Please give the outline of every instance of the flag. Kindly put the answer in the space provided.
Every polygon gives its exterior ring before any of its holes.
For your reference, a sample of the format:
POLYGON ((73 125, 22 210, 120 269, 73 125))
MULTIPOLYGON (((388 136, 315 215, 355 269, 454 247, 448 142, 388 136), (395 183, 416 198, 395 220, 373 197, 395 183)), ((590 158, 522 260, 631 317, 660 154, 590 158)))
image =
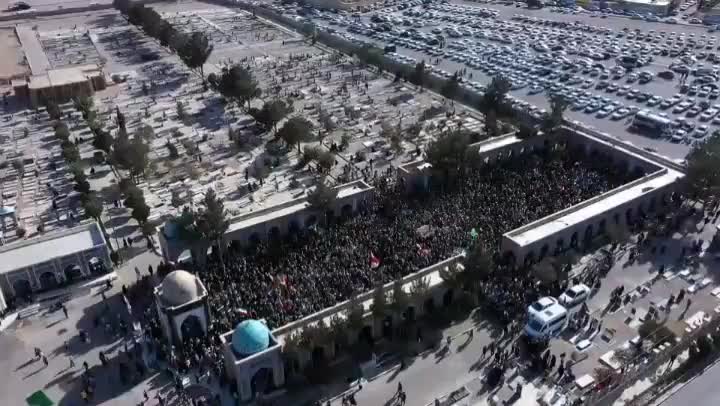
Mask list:
POLYGON ((478 239, 479 238, 479 234, 475 228, 472 228, 472 230, 470 232, 471 239, 474 241, 478 239))
POLYGON ((421 244, 416 244, 416 246, 418 250, 418 254, 421 256, 426 257, 430 255, 431 250, 421 244))
POLYGON ((375 269, 379 267, 381 263, 380 259, 377 257, 371 252, 370 253, 370 267, 373 269, 375 269))

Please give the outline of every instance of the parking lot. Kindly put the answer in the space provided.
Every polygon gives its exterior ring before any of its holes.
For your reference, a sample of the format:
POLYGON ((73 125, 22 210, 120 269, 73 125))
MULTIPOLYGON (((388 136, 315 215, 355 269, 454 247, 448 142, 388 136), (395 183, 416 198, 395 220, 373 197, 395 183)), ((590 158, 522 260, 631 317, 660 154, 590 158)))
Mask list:
POLYGON ((605 18, 591 13, 565 14, 546 9, 534 10, 496 4, 461 3, 415 6, 400 10, 394 7, 360 15, 339 15, 313 11, 311 17, 320 28, 357 41, 371 42, 379 46, 396 45, 396 52, 391 57, 412 64, 423 60, 435 74, 449 78, 454 72, 464 70, 464 85, 481 92, 492 76, 503 75, 512 81, 511 95, 516 106, 539 115, 547 106, 547 93, 561 95, 571 103, 566 117, 674 158, 682 158, 692 145, 720 128, 717 78, 720 73, 717 66, 720 41, 707 27, 687 24, 677 25, 614 16, 605 18), (669 130, 652 127, 630 128, 635 113, 644 110, 670 121, 669 130), (684 86, 680 86, 680 77, 684 72, 689 74, 684 86))

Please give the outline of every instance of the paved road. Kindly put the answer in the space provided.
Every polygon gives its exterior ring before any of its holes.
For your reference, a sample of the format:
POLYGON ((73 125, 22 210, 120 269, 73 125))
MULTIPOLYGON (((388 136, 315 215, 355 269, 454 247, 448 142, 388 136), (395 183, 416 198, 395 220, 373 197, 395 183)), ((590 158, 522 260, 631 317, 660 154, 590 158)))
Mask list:
POLYGON ((720 404, 720 385, 717 384, 720 380, 720 363, 718 363, 693 380, 668 399, 661 403, 662 406, 677 406, 700 405, 716 405, 720 404))

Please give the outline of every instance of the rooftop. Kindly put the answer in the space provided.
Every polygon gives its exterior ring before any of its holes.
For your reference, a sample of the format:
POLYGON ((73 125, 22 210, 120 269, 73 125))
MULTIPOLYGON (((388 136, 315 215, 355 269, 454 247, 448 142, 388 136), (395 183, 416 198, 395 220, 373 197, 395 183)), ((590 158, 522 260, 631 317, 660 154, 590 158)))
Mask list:
POLYGON ((90 222, 62 232, 52 233, 39 237, 8 245, 0 248, 0 274, 42 263, 57 258, 91 249, 106 243, 96 223, 90 222))
POLYGON ((592 218, 617 207, 626 202, 634 200, 645 194, 673 183, 679 178, 685 175, 673 169, 665 168, 591 199, 507 233, 505 236, 520 246, 525 246, 550 236, 564 229, 580 224, 589 218, 592 218))

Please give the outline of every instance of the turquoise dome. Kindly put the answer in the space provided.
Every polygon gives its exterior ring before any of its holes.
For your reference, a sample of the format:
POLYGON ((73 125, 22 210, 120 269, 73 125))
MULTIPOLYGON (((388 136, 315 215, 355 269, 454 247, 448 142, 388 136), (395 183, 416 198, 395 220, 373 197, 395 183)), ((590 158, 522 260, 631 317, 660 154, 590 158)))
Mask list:
POLYGON ((270 332, 265 324, 257 320, 245 320, 237 325, 232 336, 232 348, 238 353, 244 355, 251 355, 262 351, 268 348, 270 344, 270 332))

